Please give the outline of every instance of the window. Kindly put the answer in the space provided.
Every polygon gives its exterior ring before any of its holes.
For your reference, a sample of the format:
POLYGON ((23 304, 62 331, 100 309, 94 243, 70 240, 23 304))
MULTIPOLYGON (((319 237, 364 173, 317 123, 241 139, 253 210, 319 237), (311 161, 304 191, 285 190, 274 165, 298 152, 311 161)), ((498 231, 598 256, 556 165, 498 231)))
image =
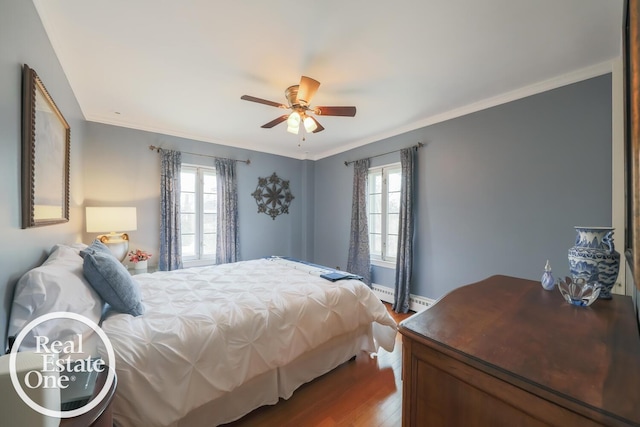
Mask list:
POLYGON ((369 169, 368 180, 368 220, 370 247, 370 256, 372 261, 395 263, 397 254, 401 182, 401 167, 399 163, 369 169))
POLYGON ((184 264, 189 266, 209 264, 215 263, 217 212, 217 188, 215 168, 186 165, 182 165, 181 172, 181 224, 182 256, 184 264))

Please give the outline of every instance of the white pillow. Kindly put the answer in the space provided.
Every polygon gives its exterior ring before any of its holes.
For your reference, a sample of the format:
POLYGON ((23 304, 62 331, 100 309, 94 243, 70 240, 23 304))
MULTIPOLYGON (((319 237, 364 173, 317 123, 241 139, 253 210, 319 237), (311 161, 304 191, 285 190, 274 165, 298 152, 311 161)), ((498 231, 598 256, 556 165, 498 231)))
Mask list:
MULTIPOLYGON (((24 274, 17 283, 11 310, 8 331, 9 336, 16 336, 27 323, 45 314, 59 311, 76 313, 86 317, 97 324, 100 320, 104 303, 85 279, 83 273, 83 261, 78 252, 87 245, 76 245, 72 246, 56 245, 51 254, 41 266, 33 269, 24 274)), ((81 322, 71 319, 55 319, 41 323, 30 331, 20 345, 20 351, 36 351, 36 336, 46 336, 50 343, 54 340, 68 341, 73 340, 77 343, 78 339, 77 334, 82 335, 84 355, 96 354, 93 335, 97 335, 90 327, 81 322)))

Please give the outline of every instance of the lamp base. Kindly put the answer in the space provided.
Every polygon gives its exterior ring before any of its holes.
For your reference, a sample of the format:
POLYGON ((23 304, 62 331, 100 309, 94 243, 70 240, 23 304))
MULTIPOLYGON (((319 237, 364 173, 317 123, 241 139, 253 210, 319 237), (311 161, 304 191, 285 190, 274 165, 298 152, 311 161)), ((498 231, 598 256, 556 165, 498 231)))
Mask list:
POLYGON ((113 254, 115 258, 122 262, 124 261, 127 255, 129 248, 129 238, 128 234, 124 233, 119 234, 115 233, 109 233, 111 234, 97 236, 99 240, 108 247, 113 254))

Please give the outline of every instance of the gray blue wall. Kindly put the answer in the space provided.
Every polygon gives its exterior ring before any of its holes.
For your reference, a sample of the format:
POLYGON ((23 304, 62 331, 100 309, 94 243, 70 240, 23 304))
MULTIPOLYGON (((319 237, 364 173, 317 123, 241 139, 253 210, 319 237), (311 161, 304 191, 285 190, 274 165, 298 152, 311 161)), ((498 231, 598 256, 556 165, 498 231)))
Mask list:
MULTIPOLYGON (((574 244, 574 225, 611 225, 611 75, 605 75, 464 116, 371 144, 316 162, 315 236, 314 251, 316 263, 345 267, 348 249, 352 170, 344 166, 344 161, 358 159, 413 145, 420 141, 427 145, 418 152, 415 266, 412 293, 436 299, 456 287, 496 274, 512 275, 538 280, 548 258, 557 275, 568 273, 567 249, 574 244)), ((375 267, 373 281, 382 285, 393 287, 393 271, 375 267)), ((400 161, 398 153, 373 159, 373 165, 400 161)))
MULTIPOLYGON (((274 255, 285 255, 312 259, 311 234, 308 221, 312 214, 313 163, 284 157, 119 127, 94 123, 88 123, 85 145, 83 172, 86 206, 133 206, 137 208, 138 229, 129 233, 131 246, 149 251, 156 256, 159 249, 160 205, 160 156, 155 152, 148 149, 150 145, 183 151, 183 162, 195 164, 213 166, 213 158, 205 156, 225 157, 240 160, 250 160, 250 165, 237 163, 238 186, 240 255, 242 260, 274 255), (295 198, 290 207, 289 213, 278 216, 275 220, 263 213, 258 214, 256 200, 250 195, 255 191, 259 177, 268 177, 275 171, 280 178, 290 180, 291 191, 295 198), (203 154, 207 156, 192 155, 188 153, 203 154)), ((84 241, 90 241, 96 235, 84 233, 84 241)), ((157 264, 157 257, 152 257, 150 264, 157 264)))
POLYGON ((20 0, 0 0, 0 175, 0 234, 2 238, 0 249, 0 343, 4 343, 8 312, 15 282, 27 270, 40 264, 44 259, 53 245, 57 243, 73 243, 81 239, 83 194, 81 174, 81 164, 85 123, 73 93, 51 46, 32 2, 20 0), (70 223, 22 230, 21 225, 21 190, 20 186, 21 166, 21 98, 22 66, 25 62, 36 71, 71 127, 70 206, 70 223))

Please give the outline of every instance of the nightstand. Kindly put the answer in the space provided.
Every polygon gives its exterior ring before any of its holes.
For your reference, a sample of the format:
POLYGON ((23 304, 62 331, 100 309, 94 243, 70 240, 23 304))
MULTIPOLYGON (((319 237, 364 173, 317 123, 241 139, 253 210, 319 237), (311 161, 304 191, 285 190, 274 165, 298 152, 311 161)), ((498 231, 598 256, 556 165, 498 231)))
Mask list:
POLYGON ((147 273, 152 273, 158 271, 158 270, 157 266, 151 266, 146 269, 139 269, 129 268, 128 270, 132 276, 135 275, 147 273))
MULTIPOLYGON (((113 427, 113 420, 111 408, 111 404, 117 387, 117 376, 114 376, 114 380, 108 392, 101 402, 91 410, 80 416, 72 418, 61 419, 60 427, 113 427)), ((91 398, 92 399, 101 391, 107 379, 108 369, 98 374, 91 398)))

